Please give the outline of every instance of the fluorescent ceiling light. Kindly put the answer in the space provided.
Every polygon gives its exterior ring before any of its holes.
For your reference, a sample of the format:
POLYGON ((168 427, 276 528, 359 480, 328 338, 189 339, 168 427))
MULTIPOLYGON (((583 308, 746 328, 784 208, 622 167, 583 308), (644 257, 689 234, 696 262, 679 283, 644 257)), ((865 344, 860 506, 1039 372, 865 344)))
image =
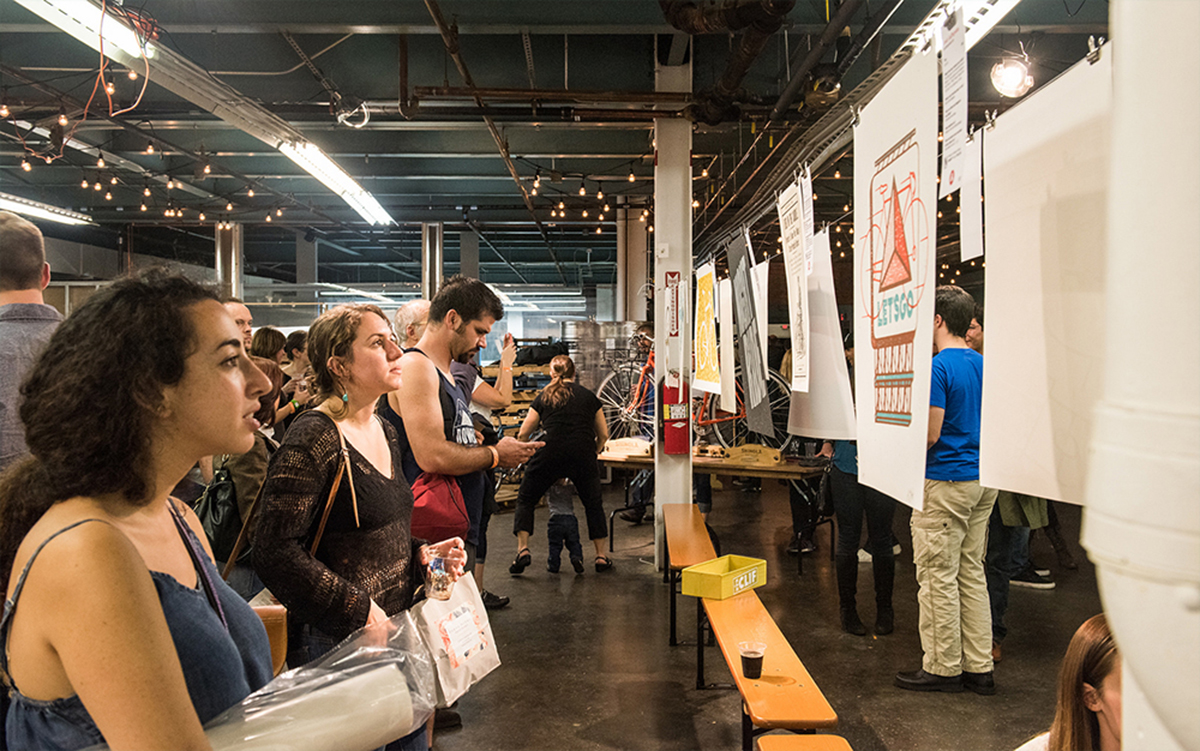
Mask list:
POLYGON ((988 33, 1018 4, 1021 0, 975 0, 971 2, 966 2, 962 5, 963 17, 967 26, 965 37, 966 48, 969 50, 988 33))
POLYGON ((48 204, 0 192, 0 210, 8 211, 33 217, 73 225, 82 225, 95 224, 89 216, 48 204))
MULTIPOLYGON (((154 58, 156 47, 149 41, 143 46, 137 34, 120 19, 111 14, 106 14, 98 7, 87 0, 15 0, 21 5, 97 51, 101 51, 101 33, 104 39, 103 52, 108 55, 114 46, 131 58, 154 58)), ((126 64, 129 60, 117 60, 126 64)))
POLYGON ((155 59, 154 79, 159 85, 201 107, 279 150, 337 194, 371 225, 395 223, 377 200, 317 147, 309 142, 291 125, 214 77, 206 70, 168 48, 157 49, 149 40, 143 47, 136 33, 117 16, 105 13, 92 0, 16 0, 19 4, 96 50, 119 63, 128 66, 143 57, 155 59), (101 46, 101 30, 105 42, 101 46))

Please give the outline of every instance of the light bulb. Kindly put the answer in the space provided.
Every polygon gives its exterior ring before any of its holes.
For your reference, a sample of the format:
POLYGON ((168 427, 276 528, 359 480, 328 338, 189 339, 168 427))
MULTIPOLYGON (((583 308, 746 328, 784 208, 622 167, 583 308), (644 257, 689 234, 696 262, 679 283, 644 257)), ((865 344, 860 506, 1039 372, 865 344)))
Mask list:
POLYGON ((98 191, 102 189, 101 183, 98 180, 93 186, 93 190, 98 191))
POLYGON ((655 232, 654 231, 654 228, 652 224, 648 227, 648 231, 651 233, 655 232))
POLYGON ((844 212, 848 212, 850 209, 849 205, 848 204, 844 204, 843 209, 844 212))
POLYGON ((249 188, 247 192, 248 197, 254 197, 255 193, 253 189, 254 188, 249 188))
POLYGON ((598 215, 598 221, 599 221, 603 222, 605 217, 603 213, 602 213, 598 215))
POLYGON ((943 213, 942 211, 938 211, 937 216, 939 219, 943 218, 943 213))
POLYGON ((535 174, 534 182, 533 180, 533 185, 535 188, 540 187, 540 173, 536 175, 535 174))
POLYGON ((201 212, 199 215, 199 220, 201 221, 205 221, 206 217, 205 213, 201 212))
POLYGON ((582 216, 583 218, 587 218, 588 216, 588 212, 585 208, 582 212, 582 216))
POLYGON ((170 190, 174 189, 175 185, 173 179, 168 179, 166 186, 167 189, 170 190))
POLYGON ((1034 83, 1027 59, 1013 57, 995 64, 992 69, 990 77, 995 89, 1005 97, 1017 98, 1027 93, 1034 83))
POLYGON ((209 164, 205 164, 203 168, 203 174, 207 175, 211 174, 211 168, 209 164))
POLYGON ((582 198, 582 196, 586 196, 586 190, 583 184, 581 182, 581 185, 578 191, 578 193, 582 198))
POLYGON ((606 213, 610 211, 610 206, 606 203, 603 207, 603 211, 606 212, 606 213))
POLYGON ((701 177, 706 179, 709 175, 708 169, 704 168, 701 173, 701 177))
POLYGON ((104 197, 106 201, 111 201, 112 199, 112 193, 110 192, 106 192, 104 197))
POLYGON ((142 203, 140 206, 140 211, 145 212, 148 208, 146 204, 142 203))
POLYGON ((6 118, 10 116, 10 111, 7 103, 0 103, 0 118, 6 118))
POLYGON ((102 156, 98 158, 96 167, 102 169, 105 167, 105 162, 102 156))
POLYGON ((151 154, 151 155, 155 153, 155 148, 153 143, 148 143, 145 154, 151 154))
POLYGON ((81 182, 81 188, 87 189, 86 188, 90 186, 89 185, 89 184, 85 177, 81 182))
POLYGON ((283 210, 281 207, 277 207, 277 208, 274 215, 282 217, 283 210))
POLYGON ((596 197, 598 201, 603 201, 604 197, 604 193, 603 193, 602 189, 598 189, 596 197))
POLYGON ((110 180, 110 184, 114 185, 118 184, 118 180, 116 176, 112 176, 110 180))
POLYGON ((814 193, 812 197, 812 199, 815 203, 816 200, 818 200, 818 195, 814 193))
POLYGON ((271 214, 268 213, 266 216, 266 222, 268 222, 268 223, 272 221, 272 217, 271 214))
POLYGON ((58 124, 64 127, 68 125, 68 119, 65 113, 61 112, 58 118, 58 124))
POLYGON ((234 208, 231 202, 228 202, 226 206, 226 211, 230 211, 234 208))
POLYGON ((840 170, 835 170, 834 177, 836 179, 840 179, 841 177, 840 170))
POLYGON ((698 208, 700 207, 700 203, 698 200, 694 199, 692 203, 692 207, 694 208, 698 208))
POLYGON ((151 196, 151 189, 147 186, 145 186, 143 191, 143 195, 147 197, 151 196))
POLYGON ((105 90, 107 94, 111 96, 115 93, 115 85, 111 82, 106 82, 105 86, 105 90))
POLYGON ((128 78, 131 80, 137 80, 138 76, 137 72, 131 69, 127 73, 128 78))
POLYGON ((558 204, 558 209, 562 211, 565 207, 565 206, 564 202, 560 201, 558 204))
POLYGON ((646 220, 646 215, 644 214, 639 217, 639 221, 643 222, 643 224, 646 220))
POLYGON ((31 164, 26 160, 22 159, 21 165, 21 169, 26 172, 30 172, 32 168, 31 164))
POLYGON ((628 176, 628 181, 632 183, 636 180, 634 173, 631 171, 628 176))
POLYGON ((538 195, 538 190, 536 186, 531 189, 531 195, 536 196, 538 195))
POLYGON ((601 227, 597 227, 595 231, 595 234, 601 234, 602 232, 602 231, 601 227))

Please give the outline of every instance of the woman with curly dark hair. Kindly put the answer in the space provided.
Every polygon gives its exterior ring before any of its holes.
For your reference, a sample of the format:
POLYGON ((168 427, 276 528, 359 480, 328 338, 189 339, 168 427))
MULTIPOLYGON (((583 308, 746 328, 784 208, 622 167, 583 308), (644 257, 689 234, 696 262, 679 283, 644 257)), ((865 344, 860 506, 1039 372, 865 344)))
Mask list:
POLYGON ((58 328, 21 388, 24 399, 20 411, 32 457, 0 477, 0 566, 9 597, 0 626, 0 663, 11 687, 12 705, 7 716, 7 741, 12 748, 78 749, 105 741, 113 748, 209 748, 201 725, 268 682, 272 675, 268 640, 261 622, 247 604, 219 579, 198 519, 188 507, 167 494, 201 456, 249 451, 258 422, 252 418, 269 383, 248 358, 233 320, 211 291, 184 278, 154 271, 139 278, 122 280, 97 293, 58 328))

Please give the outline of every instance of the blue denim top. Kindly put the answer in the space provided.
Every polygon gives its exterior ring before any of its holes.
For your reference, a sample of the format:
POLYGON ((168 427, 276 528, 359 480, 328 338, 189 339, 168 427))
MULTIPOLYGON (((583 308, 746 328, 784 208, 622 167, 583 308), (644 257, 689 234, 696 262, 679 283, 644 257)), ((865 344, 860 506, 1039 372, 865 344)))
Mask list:
MULTIPOLYGON (((208 600, 203 584, 204 574, 197 569, 197 588, 186 587, 166 573, 150 571, 173 639, 193 704, 202 725, 270 681, 273 675, 269 643, 261 621, 250 606, 224 582, 187 524, 181 525, 188 538, 183 542, 195 546, 224 612, 228 630, 208 600)), ((9 693, 12 701, 6 722, 6 738, 9 749, 82 749, 105 741, 78 695, 42 702, 22 695, 10 679, 9 693)), ((101 519, 85 519, 61 529, 42 542, 27 562, 0 619, 0 668, 8 675, 7 641, 11 620, 28 573, 39 552, 55 537, 81 524, 101 519)))

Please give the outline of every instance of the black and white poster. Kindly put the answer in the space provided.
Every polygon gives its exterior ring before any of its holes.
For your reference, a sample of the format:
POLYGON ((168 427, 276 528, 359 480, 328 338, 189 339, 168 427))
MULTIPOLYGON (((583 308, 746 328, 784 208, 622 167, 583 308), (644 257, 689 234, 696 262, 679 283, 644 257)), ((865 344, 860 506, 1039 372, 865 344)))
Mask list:
POLYGON ((750 431, 768 435, 775 434, 768 397, 766 365, 760 345, 759 322, 757 317, 753 286, 748 229, 744 228, 726 247, 726 251, 733 288, 734 303, 742 370, 742 382, 747 422, 750 431))

